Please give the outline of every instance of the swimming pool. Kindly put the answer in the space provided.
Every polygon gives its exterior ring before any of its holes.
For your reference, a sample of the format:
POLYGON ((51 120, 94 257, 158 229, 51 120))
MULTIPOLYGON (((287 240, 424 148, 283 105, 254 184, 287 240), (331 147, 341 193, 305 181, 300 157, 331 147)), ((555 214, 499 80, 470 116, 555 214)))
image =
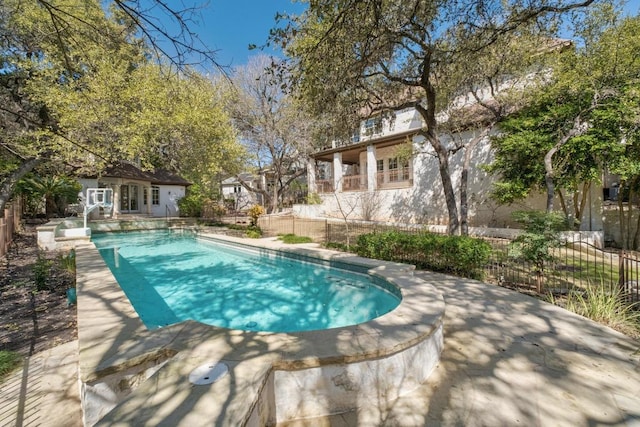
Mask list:
POLYGON ((97 234, 91 238, 143 322, 150 329, 169 325, 190 319, 213 326, 252 331, 285 332, 319 330, 359 324, 388 313, 400 303, 399 291, 373 283, 370 276, 285 257, 273 257, 257 251, 250 251, 208 242, 188 233, 164 231, 97 234))
POLYGON ((102 419, 102 425, 121 423, 125 420, 131 425, 156 425, 169 419, 183 421, 183 425, 200 425, 203 419, 215 424, 256 426, 324 416, 353 410, 368 405, 393 405, 396 398, 413 390, 427 379, 438 363, 443 343, 444 298, 433 286, 414 275, 412 266, 362 258, 348 253, 331 251, 306 245, 287 245, 273 239, 242 239, 225 236, 204 228, 197 236, 221 244, 237 246, 270 258, 288 257, 367 273, 377 284, 399 290, 403 298, 398 306, 386 314, 361 324, 321 330, 280 333, 271 333, 221 328, 194 321, 149 330, 143 323, 93 243, 76 245, 76 278, 78 293, 78 328, 79 370, 85 425, 93 425, 102 419), (203 365, 220 362, 229 366, 229 374, 213 384, 198 387, 189 381, 191 373, 203 365))

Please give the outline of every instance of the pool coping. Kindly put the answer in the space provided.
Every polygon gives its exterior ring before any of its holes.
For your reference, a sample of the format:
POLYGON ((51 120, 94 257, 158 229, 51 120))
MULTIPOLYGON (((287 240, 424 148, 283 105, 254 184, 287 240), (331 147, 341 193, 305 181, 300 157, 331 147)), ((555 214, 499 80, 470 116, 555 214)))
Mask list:
POLYGON ((274 417, 268 408, 276 398, 264 390, 273 390, 273 371, 293 371, 361 363, 392 357, 427 340, 433 340, 433 353, 438 355, 442 347, 442 325, 445 307, 443 297, 433 286, 413 276, 413 266, 367 259, 350 254, 322 249, 315 244, 287 245, 274 239, 243 239, 209 233, 199 233, 201 237, 286 256, 314 258, 332 264, 355 264, 400 287, 403 297, 401 304, 391 312, 363 324, 326 330, 291 333, 271 333, 230 330, 189 321, 150 331, 144 326, 92 242, 79 244, 76 249, 78 303, 79 375, 84 397, 85 425, 124 422, 131 424, 170 419, 197 426, 197 420, 214 419, 220 425, 262 425, 274 417), (230 378, 205 388, 194 388, 184 379, 193 368, 212 361, 223 361, 232 368, 230 378), (190 404, 173 402, 181 393, 193 400, 190 404), (102 407, 97 401, 108 395, 112 401, 102 407), (166 396, 157 390, 167 390, 166 396))

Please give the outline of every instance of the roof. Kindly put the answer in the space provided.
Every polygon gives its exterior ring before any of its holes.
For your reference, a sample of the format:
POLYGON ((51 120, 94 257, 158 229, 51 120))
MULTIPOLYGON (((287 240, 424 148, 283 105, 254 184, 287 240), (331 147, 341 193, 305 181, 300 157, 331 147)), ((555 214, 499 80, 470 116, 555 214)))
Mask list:
POLYGON ((162 185, 176 185, 189 186, 192 184, 185 179, 175 174, 164 169, 157 169, 153 171, 144 171, 132 164, 127 162, 120 162, 120 163, 107 167, 101 177, 122 178, 149 181, 153 184, 162 185))
POLYGON ((231 176, 223 180, 222 180, 221 184, 224 185, 236 185, 240 183, 240 181, 248 182, 252 182, 256 180, 256 178, 254 174, 248 173, 244 172, 246 173, 241 173, 236 176, 231 176))

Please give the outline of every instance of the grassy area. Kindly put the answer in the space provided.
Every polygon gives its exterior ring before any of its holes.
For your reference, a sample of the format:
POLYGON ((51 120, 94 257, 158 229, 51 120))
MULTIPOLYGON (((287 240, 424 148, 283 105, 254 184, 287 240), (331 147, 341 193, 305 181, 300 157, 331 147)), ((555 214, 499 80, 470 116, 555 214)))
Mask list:
POLYGON ((0 379, 2 379, 19 366, 21 365, 22 361, 22 356, 19 354, 14 352, 2 350, 0 353, 0 379))
POLYGON ((303 236, 298 236, 294 234, 284 234, 286 235, 281 235, 277 238, 285 243, 290 244, 311 243, 314 241, 309 237, 303 236))
MULTIPOLYGON (((543 272, 544 288, 549 289, 562 290, 567 291, 574 288, 585 289, 590 287, 592 283, 599 283, 614 284, 618 282, 619 274, 619 263, 617 254, 613 254, 601 251, 585 250, 580 248, 564 247, 553 250, 553 261, 546 263, 543 272)), ((509 257, 506 243, 494 247, 491 262, 486 271, 489 281, 524 286, 534 286, 536 281, 536 273, 535 268, 532 264, 517 260, 509 257)))

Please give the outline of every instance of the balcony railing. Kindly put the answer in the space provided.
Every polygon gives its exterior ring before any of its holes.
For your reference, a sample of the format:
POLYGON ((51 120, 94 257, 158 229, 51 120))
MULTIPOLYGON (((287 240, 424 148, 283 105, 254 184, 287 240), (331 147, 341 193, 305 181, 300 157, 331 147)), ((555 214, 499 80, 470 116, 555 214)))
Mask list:
MULTIPOLYGON (((411 186, 413 183, 413 172, 411 166, 376 173, 376 189, 395 188, 402 188, 411 186)), ((368 182, 367 175, 347 175, 342 177, 342 191, 346 192, 351 191, 364 191, 368 189, 368 182)), ((318 193, 331 193, 335 190, 332 179, 326 180, 316 180, 317 189, 318 193)))
POLYGON ((330 180, 316 180, 316 184, 318 193, 330 193, 334 192, 333 179, 328 179, 330 180))
POLYGON ((348 176, 343 176, 343 191, 355 191, 366 190, 368 186, 367 185, 367 175, 350 175, 348 176))

